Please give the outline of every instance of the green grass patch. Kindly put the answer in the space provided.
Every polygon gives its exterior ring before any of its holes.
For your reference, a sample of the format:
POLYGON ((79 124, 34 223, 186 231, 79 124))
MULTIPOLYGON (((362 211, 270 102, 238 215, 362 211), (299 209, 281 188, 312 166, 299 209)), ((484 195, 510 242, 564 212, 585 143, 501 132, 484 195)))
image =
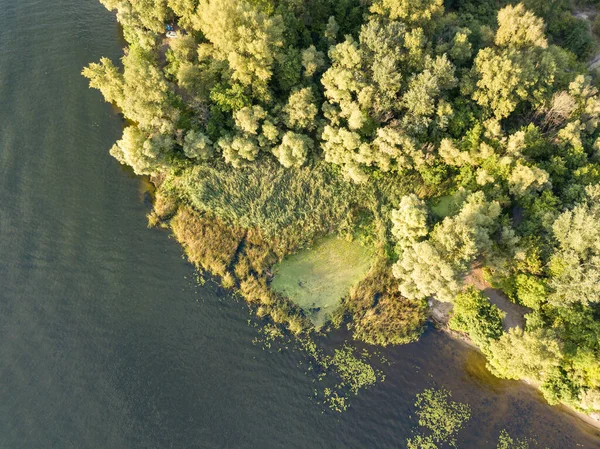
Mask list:
POLYGON ((466 198, 467 194, 466 190, 460 190, 453 194, 435 197, 429 200, 429 206, 431 211, 436 218, 440 219, 457 214, 460 210, 466 198))
POLYGON ((302 251, 285 259, 275 267, 275 273, 272 283, 272 288, 278 292, 285 295, 302 308, 305 313, 311 320, 317 329, 322 327, 332 312, 340 306, 342 298, 348 294, 351 287, 362 280, 368 272, 373 262, 373 253, 356 241, 351 242, 335 237, 329 237, 315 244, 313 248, 302 251))
POLYGON ((438 217, 442 218, 447 216, 451 214, 451 210, 453 206, 454 202, 454 197, 451 195, 446 195, 437 198, 433 201, 431 207, 431 211, 438 217))

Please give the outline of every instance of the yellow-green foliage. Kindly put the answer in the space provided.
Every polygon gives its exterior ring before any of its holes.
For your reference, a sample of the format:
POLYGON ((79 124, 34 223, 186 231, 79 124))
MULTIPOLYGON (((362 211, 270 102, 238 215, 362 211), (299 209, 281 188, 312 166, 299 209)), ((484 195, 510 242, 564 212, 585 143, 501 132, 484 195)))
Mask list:
POLYGON ((262 314, 268 313, 275 322, 286 325, 292 333, 300 333, 309 328, 308 323, 288 301, 271 290, 267 285, 266 270, 278 260, 276 255, 270 247, 268 241, 264 240, 258 232, 228 225, 217 217, 200 214, 187 206, 180 206, 176 214, 169 222, 175 236, 183 246, 190 261, 196 265, 199 269, 221 277, 223 285, 227 287, 237 287, 246 300, 262 307, 262 314))
MULTIPOLYGON (((178 207, 177 199, 163 191, 159 190, 155 192, 153 208, 152 212, 148 216, 150 228, 163 223, 173 217, 177 211, 178 207)), ((161 180, 155 179, 153 181, 159 184, 161 180)))
POLYGON ((453 314, 448 324, 452 329, 467 333, 472 341, 481 349, 485 352, 488 352, 491 341, 496 340, 503 335, 502 320, 503 312, 500 311, 497 306, 490 304, 489 300, 481 292, 471 287, 465 291, 456 296, 453 301, 453 314))
POLYGON ((194 23, 194 28, 202 32, 213 44, 219 59, 227 60, 233 72, 232 77, 244 85, 255 84, 255 88, 263 88, 272 76, 272 67, 279 50, 283 45, 283 21, 280 15, 272 16, 268 15, 262 8, 252 2, 223 0, 201 0, 199 8, 202 12, 194 23))
MULTIPOLYGON (((501 210, 499 202, 488 202, 482 191, 468 195, 457 215, 446 218, 434 227, 427 240, 424 239, 422 223, 418 235, 407 238, 406 228, 407 224, 398 219, 394 220, 395 224, 394 230, 398 240, 399 261, 393 267, 394 275, 401 280, 400 290, 404 296, 417 300, 434 294, 439 300, 450 301, 460 290, 461 280, 460 276, 467 271, 477 256, 491 251, 494 243, 491 237, 498 227, 498 220, 501 210), (405 232, 399 232, 401 228, 405 232)), ((410 206, 407 202, 403 201, 406 210, 422 209, 423 205, 416 202, 410 206)), ((422 211, 419 216, 423 216, 422 211)))
POLYGON ((515 379, 527 379, 542 383, 554 368, 560 365, 561 353, 558 341, 551 333, 540 330, 526 333, 517 328, 505 334, 500 339, 491 341, 488 365, 492 372, 500 377, 515 379))
POLYGON ((440 15, 444 9, 442 0, 375 0, 371 9, 375 13, 386 15, 392 19, 398 19, 409 23, 422 24, 427 22, 432 19, 435 15, 440 15))
POLYGON ((197 210, 210 212, 233 224, 249 229, 254 228, 260 229, 266 237, 276 240, 287 239, 294 246, 311 243, 315 237, 329 234, 338 230, 342 223, 348 219, 354 207, 354 202, 360 199, 360 192, 338 177, 323 164, 288 170, 270 161, 261 162, 234 170, 223 165, 207 166, 196 166, 183 172, 171 180, 174 188, 180 191, 180 196, 188 199, 197 210))

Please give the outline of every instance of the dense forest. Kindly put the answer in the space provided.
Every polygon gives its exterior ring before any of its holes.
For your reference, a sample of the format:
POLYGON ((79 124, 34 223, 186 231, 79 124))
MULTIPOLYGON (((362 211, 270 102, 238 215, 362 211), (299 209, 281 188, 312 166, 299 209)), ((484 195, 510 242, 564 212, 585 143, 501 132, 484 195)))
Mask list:
POLYGON ((311 333, 311 324, 300 307, 269 287, 273 265, 328 234, 356 240, 374 249, 375 261, 367 276, 347 294, 339 311, 330 318, 331 326, 348 325, 356 338, 377 345, 399 344, 419 338, 430 298, 454 304, 450 328, 468 335, 487 357, 490 370, 499 377, 528 380, 539 387, 550 404, 561 402, 588 413, 600 413, 600 98, 597 79, 586 63, 596 48, 594 21, 577 18, 570 0, 526 0, 521 4, 496 0, 226 0, 100 0, 109 10, 115 10, 128 45, 120 63, 102 59, 82 72, 128 120, 123 134, 110 153, 138 174, 149 175, 158 189, 150 223, 170 228, 194 263, 246 297, 258 315, 299 335, 311 333), (468 279, 473 269, 526 312, 525 325, 506 330, 502 324, 503 312, 468 279), (171 24, 177 37, 166 38, 165 27, 171 24))

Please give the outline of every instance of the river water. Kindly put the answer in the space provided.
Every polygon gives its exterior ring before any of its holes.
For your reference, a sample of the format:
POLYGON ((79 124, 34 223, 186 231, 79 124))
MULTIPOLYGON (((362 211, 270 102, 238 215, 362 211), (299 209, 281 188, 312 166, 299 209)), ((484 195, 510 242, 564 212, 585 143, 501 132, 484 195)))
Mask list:
POLYGON ((79 74, 83 66, 104 56, 119 59, 123 45, 113 16, 95 0, 0 0, 0 449, 51 448, 401 448, 415 421, 411 416, 415 394, 428 386, 447 386, 457 399, 472 404, 473 418, 459 436, 459 448, 494 448, 499 431, 504 428, 519 436, 533 436, 550 449, 600 448, 599 433, 557 408, 546 406, 535 391, 520 383, 495 380, 485 373, 480 355, 430 329, 419 343, 383 351, 393 364, 385 369, 387 380, 353 400, 350 410, 341 415, 327 412, 310 399, 314 384, 298 365, 302 356, 292 351, 271 353, 252 343, 258 331, 248 324, 248 309, 212 284, 199 288, 178 244, 163 231, 146 229, 144 185, 109 156, 108 149, 120 135, 123 123, 119 116, 79 74))

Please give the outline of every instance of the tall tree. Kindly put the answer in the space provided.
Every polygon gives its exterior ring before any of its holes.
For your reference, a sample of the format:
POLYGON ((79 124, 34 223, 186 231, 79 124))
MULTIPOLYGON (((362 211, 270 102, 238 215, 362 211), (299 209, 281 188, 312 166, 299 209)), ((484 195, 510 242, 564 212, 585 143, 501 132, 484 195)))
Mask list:
POLYGON ((508 117, 521 103, 528 103, 534 107, 542 105, 544 101, 548 100, 557 74, 557 66, 553 53, 547 49, 547 42, 544 36, 543 22, 519 4, 515 7, 509 5, 498 12, 498 28, 495 40, 496 46, 482 49, 475 59, 472 71, 475 83, 472 95, 474 100, 487 109, 496 117, 500 119, 508 117))
MULTIPOLYGON (((557 305, 566 305, 576 302, 587 303, 600 303, 600 254, 600 206, 590 194, 590 200, 562 213, 555 221, 552 228, 555 237, 558 242, 558 246, 551 258, 550 263, 551 280, 550 285, 554 291, 550 296, 550 300, 557 305)), ((588 188, 590 192, 594 189, 588 188)))
POLYGON ((200 0, 198 20, 198 26, 204 35, 215 47, 216 51, 215 56, 223 60, 227 60, 232 71, 232 77, 243 85, 252 87, 257 97, 265 97, 267 93, 267 85, 273 74, 273 65, 283 45, 283 19, 277 15, 271 16, 257 4, 242 0, 233 2, 229 0, 200 0))

